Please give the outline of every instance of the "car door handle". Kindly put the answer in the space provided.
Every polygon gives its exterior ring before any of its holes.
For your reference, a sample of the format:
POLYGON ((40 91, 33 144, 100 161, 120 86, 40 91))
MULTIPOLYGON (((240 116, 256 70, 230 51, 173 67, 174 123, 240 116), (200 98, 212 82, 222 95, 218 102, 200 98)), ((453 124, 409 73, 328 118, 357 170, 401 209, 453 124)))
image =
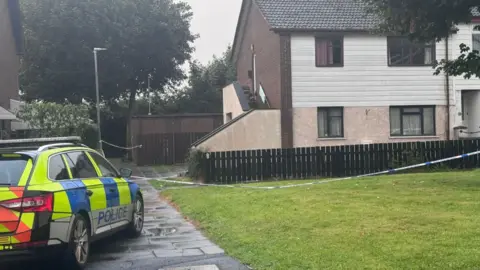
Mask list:
POLYGON ((93 195, 93 191, 89 190, 86 191, 86 192, 89 197, 93 195))

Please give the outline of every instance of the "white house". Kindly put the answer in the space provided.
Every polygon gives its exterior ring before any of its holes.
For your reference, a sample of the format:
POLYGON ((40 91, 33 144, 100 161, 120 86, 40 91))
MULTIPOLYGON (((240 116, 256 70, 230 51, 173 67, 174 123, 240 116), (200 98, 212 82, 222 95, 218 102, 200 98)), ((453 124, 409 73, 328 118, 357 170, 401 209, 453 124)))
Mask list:
POLYGON ((250 107, 239 111, 242 91, 234 91, 231 86, 224 88, 224 112, 229 118, 241 117, 240 124, 230 123, 196 145, 216 150, 235 150, 237 145, 254 145, 254 148, 272 147, 272 137, 279 138, 277 148, 335 145, 454 139, 462 137, 480 137, 480 80, 434 75, 433 63, 437 60, 456 58, 460 53, 459 44, 464 43, 480 51, 480 33, 473 30, 475 23, 480 24, 480 12, 473 10, 474 19, 471 24, 458 26, 459 30, 446 41, 421 44, 414 44, 405 37, 376 35, 372 33, 380 21, 374 15, 366 13, 365 8, 359 0, 284 0, 244 0, 235 37, 232 60, 236 63, 239 83, 252 85, 251 90, 258 96, 258 89, 264 89, 271 110, 277 110, 277 114, 270 113, 270 118, 262 123, 258 123, 265 113, 260 110, 256 113, 245 113, 250 107), (249 133, 264 134, 247 143, 249 136, 223 135, 244 133, 231 130, 247 128, 249 133))

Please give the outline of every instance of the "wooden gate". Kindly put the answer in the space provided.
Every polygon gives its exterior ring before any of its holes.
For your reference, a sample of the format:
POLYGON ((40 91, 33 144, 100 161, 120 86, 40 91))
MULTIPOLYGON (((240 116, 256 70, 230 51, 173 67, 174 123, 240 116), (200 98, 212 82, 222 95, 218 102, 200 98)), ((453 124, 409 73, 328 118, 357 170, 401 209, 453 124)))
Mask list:
POLYGON ((142 145, 142 148, 135 149, 133 157, 136 164, 140 166, 162 164, 170 165, 184 162, 192 143, 204 136, 223 124, 223 114, 180 114, 178 115, 144 116, 139 116, 132 118, 132 143, 135 145, 142 145))

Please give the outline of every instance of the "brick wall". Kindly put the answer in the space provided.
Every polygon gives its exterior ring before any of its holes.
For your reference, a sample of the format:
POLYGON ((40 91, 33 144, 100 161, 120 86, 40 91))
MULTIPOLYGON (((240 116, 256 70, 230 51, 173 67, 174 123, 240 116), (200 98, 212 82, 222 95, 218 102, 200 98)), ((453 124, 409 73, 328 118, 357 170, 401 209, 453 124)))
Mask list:
POLYGON ((256 55, 256 64, 257 88, 260 82, 270 102, 271 108, 280 108, 280 37, 272 31, 254 1, 248 1, 251 2, 243 19, 247 21, 244 26, 245 31, 239 45, 238 59, 236 64, 237 70, 237 79, 242 84, 249 84, 248 71, 252 69, 252 62, 251 45, 254 44, 256 55))
POLYGON ((447 106, 436 106, 436 136, 392 137, 390 135, 389 107, 344 107, 344 138, 336 139, 318 138, 317 121, 317 108, 293 108, 293 133, 294 147, 326 146, 341 145, 347 145, 367 143, 386 143, 416 141, 429 140, 446 140, 446 121, 445 121, 447 106))
POLYGON ((7 0, 0 0, 0 106, 6 109, 10 109, 10 99, 19 99, 19 93, 18 95, 19 87, 18 76, 20 65, 20 61, 16 50, 15 41, 12 33, 12 29, 7 2, 7 0))

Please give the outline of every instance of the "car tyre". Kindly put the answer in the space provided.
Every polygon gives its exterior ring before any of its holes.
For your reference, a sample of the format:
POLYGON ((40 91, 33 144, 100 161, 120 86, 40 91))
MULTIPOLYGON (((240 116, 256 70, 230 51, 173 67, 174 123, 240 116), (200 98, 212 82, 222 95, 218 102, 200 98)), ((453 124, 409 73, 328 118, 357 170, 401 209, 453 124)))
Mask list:
POLYGON ((90 227, 88 222, 86 218, 80 214, 76 214, 74 222, 70 232, 70 239, 64 258, 64 265, 65 269, 80 270, 84 269, 88 261, 90 249, 90 227))
POLYGON ((144 223, 144 203, 143 199, 140 194, 137 194, 134 205, 133 206, 132 221, 131 222, 128 226, 126 231, 127 231, 128 236, 134 238, 140 237, 142 234, 143 227, 144 223))

